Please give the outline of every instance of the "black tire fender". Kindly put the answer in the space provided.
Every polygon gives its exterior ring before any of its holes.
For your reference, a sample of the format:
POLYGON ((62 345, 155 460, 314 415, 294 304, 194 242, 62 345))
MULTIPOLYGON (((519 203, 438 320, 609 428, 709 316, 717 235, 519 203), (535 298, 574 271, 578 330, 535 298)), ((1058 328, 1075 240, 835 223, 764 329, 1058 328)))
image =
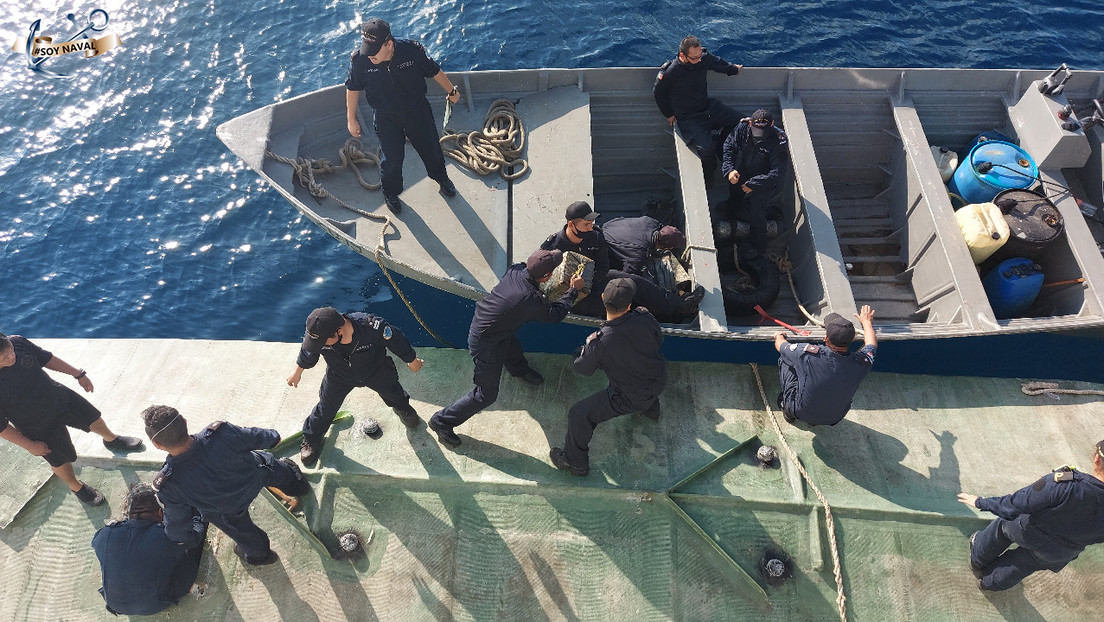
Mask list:
POLYGON ((727 313, 745 315, 754 313, 754 307, 758 305, 765 309, 775 301, 779 295, 781 283, 781 275, 776 265, 765 257, 758 257, 754 259, 741 261, 741 268, 759 281, 759 285, 756 289, 748 291, 739 291, 728 285, 722 286, 722 293, 727 313))

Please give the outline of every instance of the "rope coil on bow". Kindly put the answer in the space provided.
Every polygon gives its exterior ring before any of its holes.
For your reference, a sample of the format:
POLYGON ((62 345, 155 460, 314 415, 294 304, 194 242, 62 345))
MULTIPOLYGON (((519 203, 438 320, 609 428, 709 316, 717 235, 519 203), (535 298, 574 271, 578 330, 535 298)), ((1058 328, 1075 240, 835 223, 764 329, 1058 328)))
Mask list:
POLYGON ((443 152, 464 167, 480 175, 499 172, 505 180, 518 179, 530 170, 526 160, 520 157, 525 145, 525 128, 512 100, 500 99, 492 103, 484 119, 482 131, 460 132, 447 128, 440 140, 443 152), (506 172, 509 167, 518 167, 513 174, 506 172))

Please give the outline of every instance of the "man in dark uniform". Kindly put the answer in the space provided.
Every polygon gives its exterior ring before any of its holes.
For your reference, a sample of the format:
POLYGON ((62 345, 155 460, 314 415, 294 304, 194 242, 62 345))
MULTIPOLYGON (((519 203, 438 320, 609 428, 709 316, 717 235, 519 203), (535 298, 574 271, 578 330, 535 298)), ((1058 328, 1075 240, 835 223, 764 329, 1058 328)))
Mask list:
POLYGON ((970 565, 982 590, 1007 590, 1034 572, 1045 569, 1057 573, 1080 554, 1089 545, 1104 542, 1104 441, 1097 443, 1093 454, 1091 475, 1066 466, 1011 494, 1000 497, 980 498, 972 494, 958 493, 958 500, 967 505, 996 514, 996 518, 986 528, 970 536, 970 565), (1008 549, 1014 542, 1018 548, 1008 549))
POLYGON ((76 368, 21 336, 0 334, 0 437, 47 461, 53 471, 83 503, 94 506, 102 504, 105 498, 99 491, 77 479, 73 464, 76 459, 76 451, 66 427, 93 432, 103 437, 104 446, 112 451, 125 452, 142 450, 143 446, 141 439, 116 434, 110 430, 95 407, 80 395, 52 379, 42 368, 73 376, 86 392, 92 392, 94 387, 85 370, 76 368))
POLYGON ((659 324, 646 308, 638 307, 629 311, 635 291, 634 281, 626 278, 617 278, 609 281, 601 296, 606 310, 606 319, 599 331, 590 335, 574 360, 574 371, 590 377, 597 369, 603 369, 609 381, 608 387, 574 404, 569 411, 568 426, 563 448, 554 447, 549 454, 554 465, 575 475, 584 476, 589 473, 589 445, 597 425, 618 416, 639 412, 652 419, 658 419, 660 412, 659 396, 666 384, 666 362, 660 352, 662 334, 659 324))
POLYGON ((468 338, 469 351, 474 361, 473 387, 471 391, 431 417, 428 426, 436 432, 441 442, 452 447, 460 446, 461 440, 453 430, 479 412, 494 403, 498 395, 503 366, 513 376, 534 385, 541 385, 545 379, 529 366, 515 333, 524 324, 531 321, 558 323, 568 314, 584 284, 583 277, 576 275, 571 278, 569 289, 555 303, 546 300, 539 287, 562 261, 562 251, 536 250, 525 263, 511 265, 500 281, 485 298, 477 303, 468 338))
POLYGON ((303 370, 315 367, 320 356, 326 360, 327 370, 319 390, 319 401, 304 423, 300 456, 305 467, 316 464, 324 443, 324 436, 347 395, 356 387, 368 387, 375 391, 407 427, 415 428, 422 422, 411 405, 409 396, 400 384, 395 364, 387 353, 388 349, 405 362, 411 371, 418 372, 424 364, 402 332, 378 316, 362 313, 341 314, 331 306, 313 310, 306 321, 306 331, 294 372, 286 379, 289 386, 298 387, 303 370))
POLYGON ((725 104, 708 96, 707 85, 707 75, 710 70, 729 75, 737 75, 743 65, 732 64, 709 53, 704 49, 697 37, 689 36, 682 40, 677 57, 662 66, 654 83, 653 94, 660 111, 672 126, 677 124, 680 135, 689 147, 702 161, 707 183, 711 180, 716 164, 716 151, 712 137, 712 130, 736 127, 742 116, 725 104))
POLYGON ((368 103, 374 110, 374 128, 382 151, 381 168, 382 188, 387 206, 394 213, 399 213, 402 206, 398 196, 404 187, 402 171, 405 153, 405 143, 408 138, 423 161, 429 177, 440 184, 440 192, 448 197, 456 196, 456 189, 448 176, 438 134, 430 105, 426 98, 427 89, 426 78, 433 78, 447 94, 453 104, 460 100, 460 92, 419 42, 403 39, 398 41, 392 37, 389 24, 381 19, 370 19, 361 25, 362 40, 359 49, 353 52, 346 85, 347 127, 351 135, 359 138, 362 132, 356 116, 360 92, 364 91, 368 103))
POLYGON ((864 305, 856 316, 860 321, 864 335, 864 345, 857 352, 849 353, 849 347, 855 336, 855 329, 852 323, 837 313, 830 313, 824 320, 826 335, 823 346, 812 344, 790 344, 782 331, 775 334, 775 347, 779 354, 779 370, 781 391, 777 399, 785 419, 792 424, 798 419, 810 425, 835 425, 846 415, 860 383, 871 370, 875 357, 877 342, 872 321, 875 313, 869 305, 864 305))
POLYGON ((196 517, 191 526, 199 543, 189 548, 172 541, 166 536, 162 510, 156 499, 156 493, 150 485, 138 483, 131 489, 127 499, 127 519, 111 523, 97 531, 91 543, 99 559, 102 575, 102 586, 99 591, 104 598, 107 610, 117 615, 152 615, 173 605, 190 592, 198 572, 208 525, 196 517))
POLYGON ((647 216, 615 218, 605 223, 602 228, 610 253, 610 268, 632 274, 643 275, 650 260, 672 252, 677 255, 682 253, 687 243, 685 235, 677 228, 647 216))
POLYGON ((194 527, 195 509, 203 520, 216 526, 235 542, 234 552, 249 565, 263 565, 275 562, 278 556, 271 550, 267 534, 254 524, 249 514, 249 507, 262 488, 272 486, 291 496, 297 497, 308 493, 310 488, 296 464, 287 458, 279 459, 262 449, 273 448, 282 439, 276 430, 238 426, 220 421, 214 422, 197 434, 189 435, 186 421, 175 408, 156 404, 142 411, 146 432, 154 446, 170 454, 152 482, 164 510, 164 528, 168 538, 189 548, 199 545, 204 538, 194 527))
POLYGON ((787 137, 784 132, 773 126, 773 114, 764 108, 756 111, 748 121, 742 121, 725 141, 723 146, 722 173, 728 183, 730 194, 727 202, 718 204, 711 209, 711 219, 717 241, 718 255, 722 261, 731 260, 732 241, 734 237, 734 222, 737 214, 744 212, 750 225, 750 257, 765 255, 767 246, 767 204, 777 194, 789 156, 787 137), (721 235, 727 228, 728 236, 721 235), (726 254, 722 249, 730 249, 726 254))
MULTIPOLYGON (((601 228, 594 223, 598 214, 586 201, 577 201, 568 206, 565 215, 567 222, 561 230, 551 235, 539 247, 545 250, 573 251, 589 258, 595 263, 591 291, 601 292, 609 280, 616 278, 629 278, 633 280, 636 288, 635 304, 652 310, 659 317, 667 321, 677 321, 696 312, 700 298, 690 292, 682 296, 659 287, 643 276, 609 269, 609 249, 601 228)), ((591 295, 575 305, 572 312, 603 318, 606 312, 599 296, 591 295)))

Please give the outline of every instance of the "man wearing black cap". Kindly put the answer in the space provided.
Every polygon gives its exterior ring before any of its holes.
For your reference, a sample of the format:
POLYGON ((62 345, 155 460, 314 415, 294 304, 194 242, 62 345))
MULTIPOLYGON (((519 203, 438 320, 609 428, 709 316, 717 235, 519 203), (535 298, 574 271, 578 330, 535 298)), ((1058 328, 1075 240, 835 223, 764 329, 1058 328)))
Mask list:
POLYGON ((1012 494, 999 497, 980 498, 969 493, 958 493, 958 500, 967 505, 998 515, 986 528, 970 536, 970 567, 977 578, 979 589, 996 591, 1009 589, 1034 572, 1045 569, 1057 573, 1080 554, 1088 545, 1104 543, 1104 440, 1095 445, 1091 461, 1091 473, 1064 466, 1012 494), (1015 542, 1016 548, 1009 548, 1015 542))
POLYGON ((732 248, 735 215, 744 211, 750 226, 750 246, 748 257, 765 255, 767 246, 767 204, 777 194, 789 156, 787 137, 784 132, 774 127, 772 113, 764 108, 755 112, 749 120, 742 121, 726 139, 723 146, 722 173, 729 184, 729 200, 711 208, 711 218, 716 238, 719 258, 726 263, 731 257, 731 251, 724 253, 721 248, 732 248))
POLYGON ((563 448, 555 447, 550 450, 550 458, 556 467, 581 477, 589 473, 589 445, 597 425, 618 416, 639 412, 652 419, 658 419, 660 412, 659 396, 666 384, 666 362, 660 352, 662 334, 658 321, 644 308, 629 309, 635 293, 634 281, 626 278, 616 278, 609 281, 601 296, 606 310, 606 320, 598 331, 589 336, 574 360, 574 372, 589 376, 599 369, 604 370, 609 382, 608 387, 574 404, 569 411, 568 426, 563 448))
POLYGON ((275 562, 278 556, 271 549, 268 535, 251 520, 249 507, 263 487, 279 488, 287 496, 300 497, 311 490, 296 464, 288 458, 277 459, 271 452, 261 450, 274 448, 282 439, 275 429, 243 427, 221 421, 214 422, 195 435, 189 435, 185 418, 173 407, 155 404, 142 411, 146 432, 154 446, 169 454, 152 484, 163 507, 165 533, 169 539, 191 549, 203 542, 203 533, 196 528, 195 515, 197 510, 201 519, 214 525, 235 542, 234 551, 246 564, 265 565, 275 562))
POLYGON ((741 116, 734 110, 718 100, 708 96, 707 85, 708 71, 714 71, 728 75, 737 75, 743 65, 732 64, 707 52, 697 37, 689 36, 681 41, 677 57, 662 66, 654 82, 653 95, 659 109, 670 125, 677 124, 680 135, 688 146, 702 161, 707 183, 711 181, 716 164, 716 152, 711 133, 713 129, 733 128, 739 123, 741 116))
POLYGON ((562 252, 558 250, 536 250, 525 263, 511 265, 500 281, 485 298, 477 303, 468 338, 469 351, 474 361, 473 390, 432 416, 429 423, 441 442, 452 447, 460 446, 461 440, 454 429, 497 400, 503 366, 513 376, 534 385, 543 384, 543 377, 528 364, 515 331, 529 321, 559 323, 568 314, 585 282, 579 274, 572 277, 567 291, 555 303, 546 300, 538 285, 548 280, 557 266, 562 262, 562 252))
POLYGON ((430 105, 426 98, 427 89, 426 78, 433 78, 448 95, 449 102, 457 103, 461 94, 420 43, 404 39, 394 40, 388 22, 373 18, 361 24, 361 42, 358 50, 353 52, 346 85, 347 127, 352 136, 360 138, 361 128, 357 120, 357 107, 361 90, 365 93, 368 104, 374 109, 374 128, 382 151, 381 178, 386 205, 393 213, 399 213, 402 206, 398 196, 404 187, 402 170, 405 154, 405 143, 408 138, 423 161, 429 177, 440 184, 440 192, 448 197, 456 196, 456 189, 448 176, 438 134, 430 105))
POLYGON ((189 593, 198 572, 208 525, 197 517, 191 523, 198 543, 188 548, 166 537, 162 510, 157 501, 155 491, 148 484, 136 483, 128 494, 126 506, 127 519, 113 522, 99 529, 92 540, 92 547, 96 553, 101 567, 102 585, 99 591, 104 599, 107 610, 116 615, 152 615, 169 607, 189 593))
POLYGON ((104 446, 114 452, 140 451, 144 448, 141 439, 116 434, 109 429, 98 409, 77 393, 52 379, 43 369, 48 369, 73 377, 85 392, 92 392, 94 387, 85 370, 76 368, 23 337, 16 335, 9 337, 0 332, 0 437, 47 461, 52 471, 85 504, 95 506, 102 504, 105 498, 99 491, 77 479, 73 465, 77 455, 67 427, 92 432, 102 437, 104 446))
POLYGON ((602 228, 610 253, 610 268, 633 274, 643 274, 649 260, 671 252, 681 254, 687 244, 685 235, 674 226, 666 225, 655 219, 647 216, 618 218, 608 221, 602 228))
POLYGON ((830 313, 824 320, 826 335, 823 346, 812 344, 788 343, 784 332, 775 333, 775 347, 779 354, 779 370, 781 391, 777 399, 785 419, 792 424, 798 419, 810 425, 834 425, 844 418, 860 383, 870 371, 874 361, 877 343, 873 325, 874 312, 869 305, 864 305, 856 316, 859 320, 864 334, 864 344, 860 350, 849 354, 849 347, 855 336, 855 329, 852 323, 837 313, 830 313))
POLYGON ((400 384, 396 367, 387 350, 399 357, 416 374, 425 362, 419 358, 403 333, 378 316, 362 313, 341 314, 331 306, 313 310, 306 321, 306 331, 295 369, 286 381, 289 386, 297 387, 303 371, 315 367, 320 356, 326 360, 327 370, 320 387, 318 403, 304 422, 300 456, 304 466, 314 466, 324 445, 324 436, 347 395, 356 387, 367 387, 377 392, 385 404, 389 405, 406 427, 415 428, 422 422, 411 405, 409 396, 400 384))

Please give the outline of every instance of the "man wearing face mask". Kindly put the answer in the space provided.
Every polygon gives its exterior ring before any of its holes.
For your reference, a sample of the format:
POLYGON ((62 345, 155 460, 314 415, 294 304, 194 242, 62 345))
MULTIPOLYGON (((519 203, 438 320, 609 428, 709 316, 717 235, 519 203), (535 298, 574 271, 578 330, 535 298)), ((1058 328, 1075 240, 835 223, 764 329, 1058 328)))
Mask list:
POLYGON ((394 38, 386 21, 374 18, 361 24, 361 43, 359 49, 353 52, 346 85, 347 130, 354 137, 361 137, 361 128, 357 120, 357 107, 362 90, 374 112, 374 127, 382 152, 381 179, 385 202, 389 210, 397 214, 403 208, 398 196, 404 187, 402 172, 407 138, 421 158, 430 178, 440 184, 440 192, 448 198, 458 193, 447 174, 444 158, 430 105, 426 98, 427 89, 426 78, 432 78, 448 95, 449 101, 457 103, 461 94, 435 61, 430 58, 422 45, 414 41, 394 38))
POLYGON ((731 247, 736 214, 745 213, 750 225, 750 248, 745 253, 748 259, 765 254, 767 245, 767 204, 777 194, 789 155, 786 133, 774 126, 772 112, 760 108, 747 120, 742 121, 723 143, 722 173, 729 184, 729 200, 711 208, 711 217, 720 258, 730 258, 731 254, 720 253, 722 244, 731 247))

